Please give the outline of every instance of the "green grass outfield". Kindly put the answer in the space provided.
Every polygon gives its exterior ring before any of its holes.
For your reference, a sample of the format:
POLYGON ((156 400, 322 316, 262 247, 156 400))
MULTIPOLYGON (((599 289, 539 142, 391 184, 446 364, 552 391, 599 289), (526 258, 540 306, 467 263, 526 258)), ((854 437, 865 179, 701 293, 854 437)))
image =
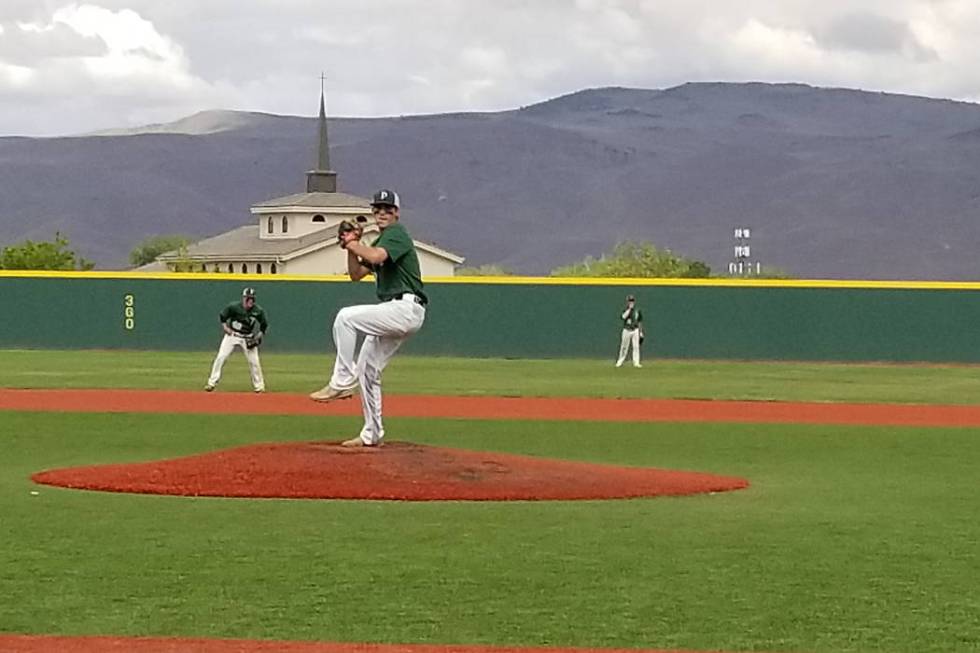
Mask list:
POLYGON ((747 476, 754 483, 749 491, 688 498, 598 502, 427 503, 198 499, 83 492, 33 486, 26 477, 38 469, 91 463, 156 459, 264 440, 335 438, 350 433, 358 422, 349 418, 122 415, 8 413, 3 415, 2 519, 0 624, 9 631, 85 634, 175 635, 364 641, 606 646, 809 652, 854 651, 975 651, 979 645, 976 542, 980 540, 975 474, 980 445, 976 430, 853 428, 803 426, 627 424, 391 419, 388 429, 418 442, 626 464, 700 470, 747 476))
MULTIPOLYGON (((188 636, 347 641, 651 647, 739 651, 955 653, 979 649, 980 497, 976 488, 980 430, 802 425, 620 423, 388 418, 389 437, 423 443, 622 464, 684 469, 744 476, 753 483, 747 491, 683 498, 599 502, 423 503, 178 498, 73 491, 32 485, 28 475, 42 469, 85 464, 160 459, 263 441, 336 439, 353 434, 360 420, 345 417, 113 414, 0 412, 0 632, 188 636)), ((639 370, 605 368, 594 361, 473 361, 396 358, 386 382, 404 392, 496 394, 514 387, 528 394, 617 395, 659 388, 670 370, 678 387, 697 388, 700 379, 721 396, 738 391, 738 364, 655 362, 639 370)), ((211 359, 208 354, 1 352, 0 385, 44 387, 197 387, 211 359)), ((975 387, 972 368, 751 364, 766 380, 758 390, 778 394, 795 377, 794 399, 829 399, 846 393, 846 400, 952 401, 928 386, 964 372, 950 387, 975 387)), ((267 370, 275 389, 301 391, 322 381, 327 359, 267 356, 267 370)), ((230 388, 247 389, 245 363, 227 369, 230 388)))
MULTIPOLYGON (((980 403, 980 366, 648 360, 640 370, 628 366, 616 370, 610 361, 569 359, 543 360, 517 360, 395 356, 385 373, 385 392, 407 394, 684 398, 895 403, 980 403)), ((58 351, 0 350, 0 387, 47 388, 140 388, 201 390, 209 373, 214 352, 183 353, 135 351, 58 351)), ((262 360, 269 392, 310 392, 327 383, 332 366, 333 356, 263 353, 262 360)), ((237 350, 226 364, 221 390, 250 390, 245 359, 237 350)))

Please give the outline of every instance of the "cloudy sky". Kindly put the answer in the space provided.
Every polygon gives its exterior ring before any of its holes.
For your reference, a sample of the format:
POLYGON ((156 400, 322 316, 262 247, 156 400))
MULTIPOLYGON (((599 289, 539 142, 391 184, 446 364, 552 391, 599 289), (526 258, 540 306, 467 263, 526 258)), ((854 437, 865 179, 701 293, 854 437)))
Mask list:
POLYGON ((325 71, 330 115, 369 116, 513 108, 584 88, 613 85, 661 89, 689 81, 787 81, 980 101, 980 0, 527 0, 0 0, 0 135, 56 135, 174 120, 203 109, 235 109, 307 116, 316 110, 320 71, 325 71))

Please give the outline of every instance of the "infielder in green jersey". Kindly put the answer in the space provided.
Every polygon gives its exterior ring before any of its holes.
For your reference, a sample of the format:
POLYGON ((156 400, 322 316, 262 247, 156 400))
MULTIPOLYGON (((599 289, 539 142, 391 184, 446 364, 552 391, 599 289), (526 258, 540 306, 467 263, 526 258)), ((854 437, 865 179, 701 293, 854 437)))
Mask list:
POLYGON ((631 345, 632 347, 632 357, 634 367, 640 368, 640 343, 643 338, 642 313, 636 305, 634 295, 628 295, 625 309, 621 316, 623 327, 621 337, 621 344, 618 358, 616 362, 616 367, 621 367, 625 360, 631 345))
POLYGON ((264 310, 256 304, 254 288, 245 287, 243 291, 241 301, 228 304, 220 313, 219 317, 224 334, 208 380, 204 390, 213 391, 220 379, 223 365, 235 347, 241 347, 248 362, 253 389, 257 393, 264 392, 265 386, 259 356, 259 346, 265 333, 268 329, 268 324, 264 310))
POLYGON ((384 368, 401 345, 413 334, 419 330, 424 322, 428 300, 424 292, 417 252, 409 233, 399 222, 400 201, 396 192, 385 189, 374 194, 371 208, 381 232, 372 246, 360 242, 361 231, 341 232, 340 245, 348 251, 348 273, 352 281, 357 281, 369 274, 375 275, 378 304, 350 306, 338 311, 333 327, 333 337, 337 354, 330 383, 309 396, 316 401, 327 402, 351 397, 359 384, 365 422, 359 436, 342 442, 347 447, 381 446, 385 433, 382 421, 382 403, 381 380, 384 368), (358 336, 363 336, 364 340, 357 359, 355 353, 358 336))

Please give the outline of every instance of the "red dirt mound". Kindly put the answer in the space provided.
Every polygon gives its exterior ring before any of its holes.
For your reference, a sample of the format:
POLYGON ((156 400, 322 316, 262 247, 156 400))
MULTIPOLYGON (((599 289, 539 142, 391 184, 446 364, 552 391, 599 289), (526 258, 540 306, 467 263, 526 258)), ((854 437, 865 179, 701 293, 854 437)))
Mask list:
POLYGON ((700 473, 583 463, 508 454, 450 449, 398 442, 376 449, 347 449, 330 442, 297 442, 254 445, 176 459, 132 464, 117 464, 61 469, 36 473, 31 477, 36 483, 79 489, 166 495, 267 498, 410 500, 541 500, 608 499, 678 495, 735 490, 749 486, 745 479, 700 473))

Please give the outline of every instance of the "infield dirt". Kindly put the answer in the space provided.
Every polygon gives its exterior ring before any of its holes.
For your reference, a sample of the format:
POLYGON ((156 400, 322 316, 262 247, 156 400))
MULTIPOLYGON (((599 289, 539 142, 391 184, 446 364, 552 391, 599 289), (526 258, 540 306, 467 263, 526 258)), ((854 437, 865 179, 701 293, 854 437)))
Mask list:
MULTIPOLYGON (((905 426, 980 426, 980 405, 868 404, 797 402, 624 399, 474 397, 446 396, 391 395, 385 397, 385 416, 487 419, 531 419, 628 422, 714 422, 848 424, 905 426)), ((0 410, 86 412, 142 412, 165 413, 304 415, 360 415, 359 401, 349 400, 325 404, 314 403, 304 395, 277 393, 260 394, 242 393, 90 389, 65 390, 0 389, 0 410)))

